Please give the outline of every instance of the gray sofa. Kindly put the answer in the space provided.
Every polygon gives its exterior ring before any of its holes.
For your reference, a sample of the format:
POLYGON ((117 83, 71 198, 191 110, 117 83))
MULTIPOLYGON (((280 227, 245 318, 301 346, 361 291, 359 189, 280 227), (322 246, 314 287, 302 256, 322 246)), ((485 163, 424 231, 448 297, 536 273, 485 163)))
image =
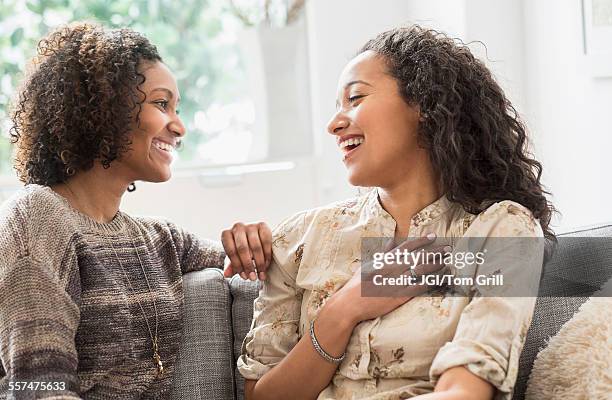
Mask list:
MULTIPOLYGON (((258 291, 258 283, 243 280, 237 276, 226 280, 219 269, 209 269, 184 275, 185 313, 182 342, 176 367, 172 399, 184 400, 199 399, 223 400, 228 399, 243 399, 243 380, 236 368, 236 362, 242 342, 249 328, 252 317, 252 305, 258 291)), ((583 302, 611 277, 612 269, 612 223, 583 229, 560 235, 558 245, 551 259, 545 265, 533 319, 520 360, 520 368, 513 400, 522 400, 531 368, 538 351, 546 345, 546 340, 557 332, 563 323, 569 320, 583 302)))

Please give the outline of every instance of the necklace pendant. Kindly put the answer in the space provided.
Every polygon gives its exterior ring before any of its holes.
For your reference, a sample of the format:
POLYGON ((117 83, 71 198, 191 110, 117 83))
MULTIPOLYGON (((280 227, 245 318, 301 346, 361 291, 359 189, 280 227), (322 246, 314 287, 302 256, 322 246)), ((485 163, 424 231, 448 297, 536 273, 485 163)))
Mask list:
POLYGON ((157 352, 156 351, 153 355, 153 359, 157 369, 158 376, 164 375, 163 374, 164 370, 163 363, 161 359, 161 358, 157 352))

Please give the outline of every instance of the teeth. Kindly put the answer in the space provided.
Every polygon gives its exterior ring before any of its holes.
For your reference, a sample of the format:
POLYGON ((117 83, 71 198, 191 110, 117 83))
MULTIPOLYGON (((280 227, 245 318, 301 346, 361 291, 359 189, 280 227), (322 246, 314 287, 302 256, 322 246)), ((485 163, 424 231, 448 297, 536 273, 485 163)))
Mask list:
POLYGON ((166 143, 160 141, 156 141, 152 144, 154 144, 154 146, 161 150, 168 151, 166 152, 170 152, 173 150, 173 146, 170 145, 166 143))
POLYGON ((351 145, 358 145, 364 142, 364 138, 360 137, 361 138, 351 138, 340 143, 340 147, 343 148, 344 148, 351 145))

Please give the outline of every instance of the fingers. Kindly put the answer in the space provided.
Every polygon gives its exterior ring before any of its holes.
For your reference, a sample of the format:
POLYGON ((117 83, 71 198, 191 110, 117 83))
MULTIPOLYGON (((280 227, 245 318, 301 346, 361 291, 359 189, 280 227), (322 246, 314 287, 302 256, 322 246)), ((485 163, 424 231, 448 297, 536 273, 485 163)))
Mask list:
POLYGON ((226 230, 222 231, 221 240, 226 254, 229 259, 232 266, 232 272, 236 274, 240 274, 245 280, 247 275, 243 276, 243 268, 242 263, 238 255, 238 253, 234 239, 234 236, 231 229, 226 230))
POLYGON ((260 240, 264 255, 264 265, 260 268, 258 268, 259 273, 259 277, 262 281, 266 279, 266 272, 272 260, 272 232, 268 226, 265 222, 261 222, 257 224, 259 235, 260 240))
POLYGON ((233 268, 231 264, 231 263, 224 269, 223 273, 224 277, 229 278, 230 278, 234 275, 233 268))
POLYGON ((442 272, 446 269, 447 266, 444 261, 446 255, 452 251, 452 247, 448 245, 436 247, 428 252, 423 262, 413 268, 414 272, 417 276, 428 275, 433 273, 442 272))
POLYGON ((257 226, 263 249, 266 262, 269 264, 272 258, 272 234, 271 230, 265 222, 259 222, 257 226))
POLYGON ((437 237, 435 233, 430 233, 422 237, 411 240, 406 240, 397 247, 401 250, 406 249, 410 251, 418 249, 430 244, 434 242, 437 237))
POLYGON ((403 275, 410 280, 410 284, 405 286, 392 287, 390 292, 387 292, 395 297, 400 296, 417 296, 426 292, 430 289, 443 286, 445 285, 445 278, 437 279, 428 276, 433 275, 447 275, 451 271, 444 261, 446 255, 452 251, 452 247, 447 245, 445 246, 439 246, 427 252, 420 262, 415 266, 409 266, 403 265, 400 271, 399 265, 394 265, 393 271, 393 276, 403 275))
POLYGON ((234 275, 233 268, 230 260, 228 256, 226 255, 223 266, 223 273, 225 277, 230 278, 234 275))
POLYGON ((228 254, 228 255, 237 273, 239 268, 241 270, 240 275, 243 279, 256 279, 255 271, 252 260, 253 256, 250 250, 247 234, 247 230, 245 224, 239 222, 234 224, 230 231, 231 235, 231 241, 233 241, 234 250, 233 257, 228 254))
POLYGON ((259 272, 259 279, 264 280, 266 276, 266 271, 272 259, 272 234, 270 229, 266 223, 262 222, 250 224, 245 224, 238 222, 230 229, 223 231, 221 239, 232 269, 228 267, 224 272, 225 275, 230 274, 239 274, 244 279, 256 280, 259 272))
MULTIPOLYGON (((261 243, 257 227, 251 226, 247 226, 246 231, 246 235, 248 242, 248 246, 255 262, 255 265, 258 271, 263 268, 265 262, 262 244, 261 243)), ((249 276, 250 280, 255 280, 256 276, 256 272, 252 272, 249 276)))
POLYGON ((394 249, 397 245, 394 239, 395 238, 389 238, 386 242, 383 248, 383 250, 385 253, 390 251, 394 249))
POLYGON ((236 223, 232 229, 232 231, 239 259, 242 264, 243 272, 240 276, 244 279, 248 279, 255 280, 256 277, 255 270, 253 263, 253 256, 248 242, 246 226, 242 223, 236 223))
POLYGON ((420 277, 425 275, 429 275, 434 273, 441 272, 447 268, 448 267, 444 264, 432 263, 428 264, 421 264, 417 266, 413 269, 415 273, 416 276, 420 277))
POLYGON ((261 222, 257 223, 246 225, 246 234, 249 247, 257 269, 257 276, 254 272, 248 275, 251 280, 255 280, 258 276, 260 280, 265 280, 267 267, 269 266, 272 256, 272 234, 270 229, 265 222, 261 222))

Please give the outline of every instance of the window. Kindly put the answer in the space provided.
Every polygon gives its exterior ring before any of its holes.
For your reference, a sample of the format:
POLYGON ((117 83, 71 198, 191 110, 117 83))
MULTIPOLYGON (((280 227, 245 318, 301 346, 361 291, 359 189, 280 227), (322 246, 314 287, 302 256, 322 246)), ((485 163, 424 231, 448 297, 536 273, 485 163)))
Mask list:
MULTIPOLYGON (((252 34, 245 30, 245 21, 233 1, 187 0, 183 1, 165 0, 109 1, 97 0, 9 0, 0 3, 0 116, 1 123, 0 148, 0 175, 11 174, 8 107, 23 76, 27 61, 34 55, 37 42, 49 31, 62 24, 77 20, 86 20, 98 22, 110 28, 129 27, 146 35, 157 47, 162 57, 176 75, 181 96, 181 116, 189 132, 177 157, 176 166, 182 168, 247 163, 307 152, 310 148, 304 135, 310 132, 308 112, 274 125, 299 124, 304 133, 299 140, 287 136, 287 132, 274 132, 267 116, 275 110, 265 109, 266 103, 259 98, 267 92, 257 75, 262 68, 249 66, 262 52, 252 42, 252 34), (275 140, 268 135, 276 134, 280 139, 275 140)), ((302 90, 308 86, 306 81, 293 91, 305 109, 309 110, 309 96, 302 90)), ((298 68, 304 69, 307 63, 302 59, 298 68)), ((284 106, 288 104, 286 100, 280 99, 284 106)), ((304 39, 301 46, 305 48, 304 39)))

